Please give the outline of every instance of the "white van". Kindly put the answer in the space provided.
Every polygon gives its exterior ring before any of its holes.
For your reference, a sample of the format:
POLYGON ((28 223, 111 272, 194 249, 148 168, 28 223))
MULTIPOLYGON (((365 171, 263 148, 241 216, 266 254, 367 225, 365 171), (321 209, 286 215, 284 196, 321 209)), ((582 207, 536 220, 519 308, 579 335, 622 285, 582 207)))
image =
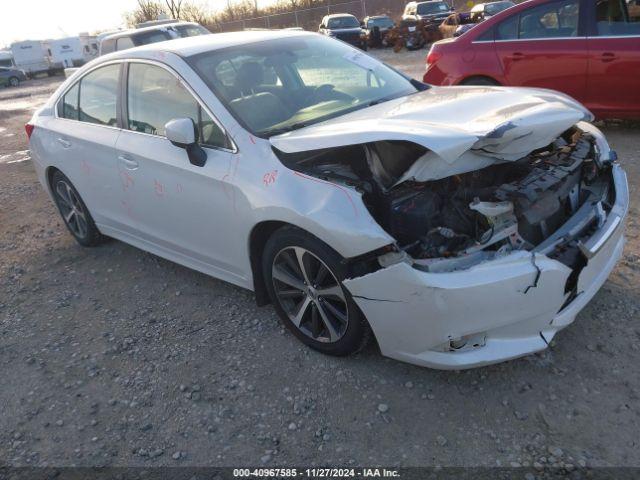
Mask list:
POLYGON ((11 51, 13 55, 15 66, 25 71, 27 75, 32 76, 36 74, 45 72, 49 73, 52 69, 48 57, 45 45, 40 41, 32 41, 28 40, 26 41, 16 42, 11 45, 11 51))

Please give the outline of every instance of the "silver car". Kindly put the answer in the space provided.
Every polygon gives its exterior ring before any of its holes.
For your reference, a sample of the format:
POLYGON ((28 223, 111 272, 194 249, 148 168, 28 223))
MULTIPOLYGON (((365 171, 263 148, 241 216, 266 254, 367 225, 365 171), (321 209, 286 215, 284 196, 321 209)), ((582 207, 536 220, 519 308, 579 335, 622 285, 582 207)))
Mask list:
POLYGON ((602 285, 622 253, 624 220, 629 205, 626 177, 601 132, 590 124, 591 114, 571 98, 548 90, 489 87, 433 87, 417 82, 344 43, 317 34, 295 31, 247 31, 175 40, 123 51, 94 60, 69 78, 27 124, 33 162, 43 186, 49 192, 73 237, 83 246, 96 246, 108 236, 255 292, 258 306, 271 303, 292 333, 310 347, 331 355, 353 354, 374 337, 383 355, 423 366, 458 369, 498 362, 545 349, 558 331, 570 324, 602 285))

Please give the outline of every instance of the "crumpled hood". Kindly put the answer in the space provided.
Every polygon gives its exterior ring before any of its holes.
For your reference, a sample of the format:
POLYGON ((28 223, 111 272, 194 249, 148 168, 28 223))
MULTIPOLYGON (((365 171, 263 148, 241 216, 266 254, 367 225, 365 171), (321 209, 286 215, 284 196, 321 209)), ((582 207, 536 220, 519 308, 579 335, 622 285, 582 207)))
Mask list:
POLYGON ((307 127, 270 138, 271 144, 280 151, 290 153, 387 140, 410 141, 424 146, 449 166, 471 149, 475 157, 482 156, 503 161, 513 161, 525 156, 534 150, 548 145, 563 132, 581 120, 593 120, 592 114, 576 101, 563 94, 543 89, 504 87, 432 87, 428 90, 386 102, 307 127))

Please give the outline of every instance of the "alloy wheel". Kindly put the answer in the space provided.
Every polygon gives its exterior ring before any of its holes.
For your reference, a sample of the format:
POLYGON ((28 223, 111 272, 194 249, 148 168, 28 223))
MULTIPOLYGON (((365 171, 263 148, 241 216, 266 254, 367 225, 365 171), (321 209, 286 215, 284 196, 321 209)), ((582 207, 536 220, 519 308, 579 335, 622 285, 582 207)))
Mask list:
POLYGON ((15 77, 11 77, 9 81, 9 82, 11 86, 15 87, 19 85, 19 80, 15 77))
POLYGON ((58 205, 61 211, 64 220, 70 230, 79 238, 85 238, 88 232, 87 219, 87 215, 82 203, 73 189, 66 181, 62 180, 57 182, 55 190, 58 205))
POLYGON ((303 333, 314 340, 325 343, 336 343, 346 332, 349 320, 347 301, 344 291, 336 277, 326 264, 315 255, 302 247, 285 247, 275 256, 272 267, 272 280, 276 297, 291 322, 303 333))

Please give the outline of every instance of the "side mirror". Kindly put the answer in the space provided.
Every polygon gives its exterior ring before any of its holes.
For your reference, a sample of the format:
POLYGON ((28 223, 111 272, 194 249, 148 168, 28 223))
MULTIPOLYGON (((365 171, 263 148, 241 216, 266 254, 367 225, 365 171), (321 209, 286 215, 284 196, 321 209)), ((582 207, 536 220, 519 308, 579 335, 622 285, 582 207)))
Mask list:
POLYGON ((196 166, 201 167, 205 165, 207 158, 207 154, 198 144, 198 130, 193 120, 189 118, 181 118, 171 120, 165 124, 165 134, 167 138, 173 145, 186 150, 190 163, 196 166))

